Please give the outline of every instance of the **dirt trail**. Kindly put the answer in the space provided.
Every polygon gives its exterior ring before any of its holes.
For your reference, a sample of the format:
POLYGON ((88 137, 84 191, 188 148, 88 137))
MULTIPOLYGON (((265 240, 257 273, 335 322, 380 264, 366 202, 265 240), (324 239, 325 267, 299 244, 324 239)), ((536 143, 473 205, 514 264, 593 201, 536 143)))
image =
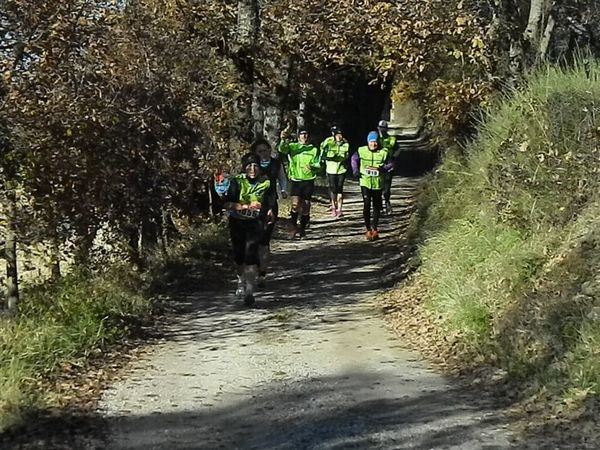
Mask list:
POLYGON ((510 437, 491 406, 472 392, 466 392, 436 373, 416 355, 405 351, 381 318, 373 297, 399 279, 405 260, 401 242, 389 236, 398 236, 406 226, 417 179, 396 179, 394 191, 395 215, 385 218, 380 227, 383 239, 374 243, 364 241, 357 184, 349 182, 346 218, 337 221, 325 217, 322 204, 306 239, 299 241, 277 240, 274 246, 274 273, 265 291, 258 294, 256 309, 245 309, 232 296, 233 282, 226 291, 196 293, 186 298, 190 311, 170 327, 167 340, 131 368, 129 376, 106 392, 100 406, 110 425, 110 449, 436 449, 447 448, 474 449, 510 448, 510 437))

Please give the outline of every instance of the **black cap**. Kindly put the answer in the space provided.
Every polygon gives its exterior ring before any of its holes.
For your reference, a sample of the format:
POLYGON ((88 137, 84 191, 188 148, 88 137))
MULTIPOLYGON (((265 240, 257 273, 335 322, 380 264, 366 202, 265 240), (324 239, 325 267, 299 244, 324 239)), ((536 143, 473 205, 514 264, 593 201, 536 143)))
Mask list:
POLYGON ((249 153, 245 155, 244 155, 241 160, 242 169, 245 170, 247 166, 254 163, 255 164, 260 165, 260 160, 259 156, 254 153, 249 153))

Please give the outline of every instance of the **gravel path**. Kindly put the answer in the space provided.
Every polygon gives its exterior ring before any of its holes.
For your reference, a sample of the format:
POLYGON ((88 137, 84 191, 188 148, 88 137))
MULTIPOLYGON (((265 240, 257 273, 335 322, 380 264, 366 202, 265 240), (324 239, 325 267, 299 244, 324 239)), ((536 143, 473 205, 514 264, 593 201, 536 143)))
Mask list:
POLYGON ((274 273, 265 291, 258 294, 256 308, 248 310, 232 298, 233 282, 227 291, 199 292, 186 298, 190 311, 170 327, 167 339, 131 368, 128 376, 105 393, 100 406, 110 425, 110 449, 447 449, 508 449, 510 437, 491 406, 472 392, 466 392, 436 373, 415 354, 407 352, 381 319, 374 297, 401 277, 405 260, 401 240, 389 237, 399 235, 406 226, 417 179, 396 179, 394 193, 395 213, 380 225, 383 239, 375 243, 364 242, 360 211, 360 197, 355 183, 349 183, 346 218, 336 221, 324 217, 322 204, 305 240, 295 241, 280 239, 275 242, 274 273))

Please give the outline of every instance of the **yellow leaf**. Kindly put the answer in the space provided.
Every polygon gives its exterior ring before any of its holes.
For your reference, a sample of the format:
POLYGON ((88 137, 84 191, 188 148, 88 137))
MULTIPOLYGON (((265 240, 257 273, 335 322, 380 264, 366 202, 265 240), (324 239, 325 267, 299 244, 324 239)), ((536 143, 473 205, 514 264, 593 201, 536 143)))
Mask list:
POLYGON ((483 41, 480 37, 476 37, 472 39, 472 47, 474 48, 478 48, 482 49, 486 46, 485 45, 483 41))
POLYGON ((463 56, 463 52, 462 51, 458 49, 455 49, 449 53, 453 56, 454 56, 455 59, 459 59, 463 56))

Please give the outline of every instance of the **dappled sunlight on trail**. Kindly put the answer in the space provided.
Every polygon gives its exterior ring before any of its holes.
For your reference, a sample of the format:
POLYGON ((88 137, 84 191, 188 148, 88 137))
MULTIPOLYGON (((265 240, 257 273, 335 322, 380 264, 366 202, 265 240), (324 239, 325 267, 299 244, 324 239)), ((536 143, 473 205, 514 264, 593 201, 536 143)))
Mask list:
POLYGON ((362 204, 356 183, 349 183, 344 219, 327 218, 322 204, 316 204, 311 226, 305 239, 288 239, 283 226, 273 247, 273 269, 265 289, 257 293, 256 307, 248 309, 233 297, 233 279, 228 288, 202 292, 181 291, 180 300, 185 307, 182 316, 168 328, 166 338, 131 369, 128 377, 105 393, 101 406, 111 428, 110 449, 284 449, 509 448, 508 439, 490 404, 456 387, 436 373, 416 355, 404 351, 381 319, 375 298, 406 275, 409 250, 403 236, 414 207, 413 195, 420 180, 398 178, 393 192, 394 214, 381 218, 381 241, 365 242, 361 215, 362 204))

